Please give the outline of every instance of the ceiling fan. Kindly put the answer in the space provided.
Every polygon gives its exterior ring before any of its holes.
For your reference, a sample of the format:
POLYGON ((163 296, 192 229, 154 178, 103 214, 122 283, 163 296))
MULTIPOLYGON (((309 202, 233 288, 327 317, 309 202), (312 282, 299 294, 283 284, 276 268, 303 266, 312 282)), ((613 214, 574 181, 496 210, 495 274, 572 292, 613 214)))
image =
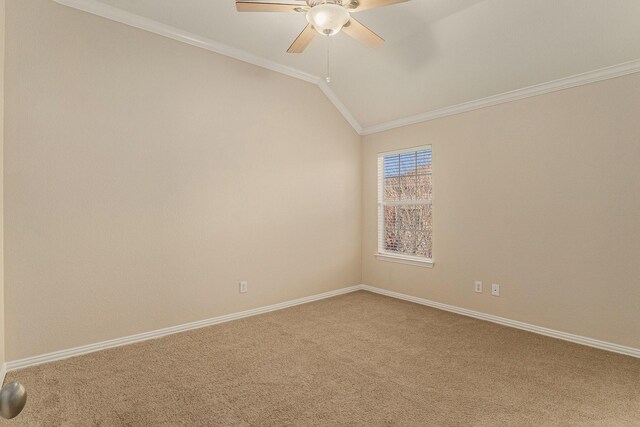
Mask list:
POLYGON ((370 47, 376 47, 384 43, 383 39, 351 16, 353 13, 408 1, 409 0, 292 0, 288 2, 271 3, 262 1, 236 0, 236 7, 238 12, 292 12, 305 13, 308 24, 288 49, 288 53, 302 53, 310 43, 317 33, 328 36, 334 35, 342 30, 349 36, 370 47))

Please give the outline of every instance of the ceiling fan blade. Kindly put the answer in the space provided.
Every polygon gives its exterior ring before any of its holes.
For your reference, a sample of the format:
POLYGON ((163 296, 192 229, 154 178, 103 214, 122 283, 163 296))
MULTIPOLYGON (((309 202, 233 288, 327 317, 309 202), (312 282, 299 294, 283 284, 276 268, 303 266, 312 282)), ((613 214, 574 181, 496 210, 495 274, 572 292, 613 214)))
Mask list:
POLYGON ((292 44, 287 51, 289 53, 302 53, 310 43, 315 36, 316 32, 312 25, 308 24, 292 44))
POLYGON ((271 3, 263 2, 241 1, 236 1, 236 9, 240 12, 298 12, 306 10, 306 4, 294 3, 271 3))
POLYGON ((352 17, 348 23, 343 27, 342 31, 353 38, 362 43, 370 47, 374 48, 379 46, 384 43, 384 39, 383 39, 368 28, 352 17))
POLYGON ((357 6, 350 12, 358 12, 371 9, 405 2, 410 0, 357 0, 357 6))

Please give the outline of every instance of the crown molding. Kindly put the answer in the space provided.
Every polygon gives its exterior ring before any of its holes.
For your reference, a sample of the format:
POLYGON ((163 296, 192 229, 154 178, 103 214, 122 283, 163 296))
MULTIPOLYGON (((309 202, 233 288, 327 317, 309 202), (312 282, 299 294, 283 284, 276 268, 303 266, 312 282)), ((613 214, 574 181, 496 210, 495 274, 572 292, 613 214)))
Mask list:
POLYGON ((60 4, 163 36, 264 68, 317 85, 359 135, 367 135, 436 119, 540 95, 630 74, 640 72, 640 59, 591 71, 528 87, 415 115, 366 127, 361 126, 355 117, 325 81, 319 77, 224 44, 123 10, 103 3, 97 0, 52 0, 60 4))
POLYGON ((286 66, 240 49, 170 26, 148 18, 143 17, 103 3, 97 0, 52 0, 57 3, 130 26, 157 34, 162 36, 229 57, 276 72, 317 85, 359 135, 362 127, 322 78, 291 67, 286 66))
POLYGON ((240 49, 167 25, 151 19, 143 17, 103 3, 97 0, 52 0, 57 3, 105 18, 140 29, 160 35, 242 61, 305 81, 316 84, 320 81, 319 77, 304 72, 275 62, 240 49))
POLYGON ((541 95, 553 92, 630 74, 640 72, 640 59, 563 78, 549 82, 531 86, 448 107, 363 128, 360 134, 367 135, 436 119, 457 114, 541 95))
POLYGON ((325 79, 320 79, 318 85, 321 90, 333 104, 359 135, 363 135, 363 128, 351 113, 350 111, 338 97, 324 80, 325 79))

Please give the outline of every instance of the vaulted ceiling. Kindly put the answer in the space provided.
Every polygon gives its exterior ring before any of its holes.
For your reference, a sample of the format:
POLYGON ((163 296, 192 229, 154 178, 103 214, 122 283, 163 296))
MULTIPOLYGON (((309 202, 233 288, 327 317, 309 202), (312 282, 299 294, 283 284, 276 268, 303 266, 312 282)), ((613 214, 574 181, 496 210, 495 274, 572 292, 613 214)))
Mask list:
POLYGON ((615 71, 634 72, 640 70, 640 0, 416 0, 358 13, 357 18, 387 41, 382 47, 375 49, 365 47, 342 33, 330 38, 317 37, 303 54, 289 54, 285 51, 306 24, 304 13, 238 13, 232 0, 55 0, 87 10, 103 5, 114 8, 232 48, 234 52, 243 51, 270 64, 277 64, 318 80, 325 75, 327 45, 329 49, 331 82, 324 90, 360 132, 384 128, 387 123, 402 123, 412 118, 429 117, 429 113, 513 91, 615 66, 615 71))

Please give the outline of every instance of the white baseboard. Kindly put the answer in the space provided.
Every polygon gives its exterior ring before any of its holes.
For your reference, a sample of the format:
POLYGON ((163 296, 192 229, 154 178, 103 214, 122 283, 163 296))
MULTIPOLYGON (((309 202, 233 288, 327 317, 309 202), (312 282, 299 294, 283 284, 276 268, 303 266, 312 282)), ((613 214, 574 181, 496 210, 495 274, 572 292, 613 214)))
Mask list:
POLYGON ((550 329, 513 320, 483 313, 433 301, 400 293, 366 285, 362 285, 361 289, 371 292, 439 309, 470 317, 495 323, 531 332, 538 334, 600 349, 640 358, 640 349, 611 343, 595 339, 550 329))
POLYGON ((367 291, 447 311, 462 315, 503 325, 575 343, 630 356, 640 358, 640 349, 620 345, 529 324, 522 322, 483 313, 404 294, 366 285, 357 285, 263 307, 166 328, 101 342, 8 362, 2 365, 0 369, 0 375, 3 380, 6 372, 73 357, 93 352, 161 337, 172 334, 200 328, 282 309, 361 290, 367 291))
POLYGON ((2 363, 2 364, 0 367, 0 386, 1 388, 4 384, 4 382, 6 375, 7 369, 7 365, 6 363, 2 363))
POLYGON ((241 312, 224 315, 203 320, 119 338, 59 351, 12 361, 5 363, 2 372, 15 370, 82 355, 111 348, 157 338, 168 335, 218 324, 234 320, 257 315, 307 303, 340 295, 363 289, 361 285, 350 287, 344 288, 319 294, 262 307, 241 312))

